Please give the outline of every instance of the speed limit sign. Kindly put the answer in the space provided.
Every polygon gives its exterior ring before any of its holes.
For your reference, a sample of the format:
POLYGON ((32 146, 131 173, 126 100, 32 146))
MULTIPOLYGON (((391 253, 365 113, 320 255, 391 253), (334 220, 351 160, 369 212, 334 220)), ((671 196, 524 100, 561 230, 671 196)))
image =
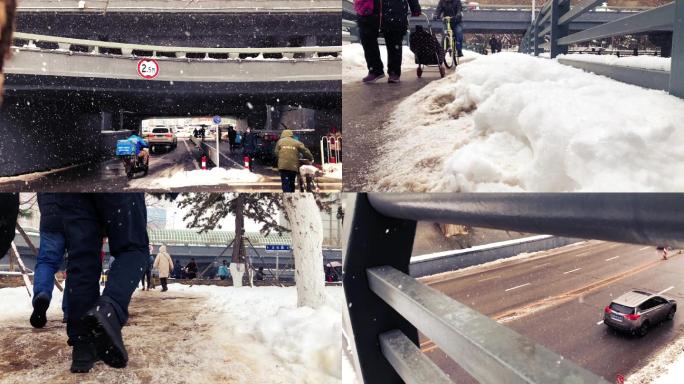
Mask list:
POLYGON ((146 79, 153 79, 157 77, 159 73, 159 66, 158 62, 154 59, 142 59, 138 61, 137 68, 138 75, 146 79))

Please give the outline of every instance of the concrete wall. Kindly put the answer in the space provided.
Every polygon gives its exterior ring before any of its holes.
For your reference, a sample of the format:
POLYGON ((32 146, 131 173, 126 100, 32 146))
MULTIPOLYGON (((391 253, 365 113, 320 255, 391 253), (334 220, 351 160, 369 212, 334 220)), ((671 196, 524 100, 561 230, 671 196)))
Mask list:
POLYGON ((0 108, 0 155, 0 176, 8 176, 57 168, 81 162, 98 155, 100 144, 100 136, 101 116, 97 114, 73 114, 67 109, 56 109, 49 106, 31 106, 32 100, 12 101, 8 99, 0 108))
POLYGON ((465 249, 413 257, 410 266, 410 275, 414 277, 421 277, 459 269, 525 253, 536 252, 555 248, 582 241, 582 239, 548 236, 535 236, 533 237, 507 241, 465 249))

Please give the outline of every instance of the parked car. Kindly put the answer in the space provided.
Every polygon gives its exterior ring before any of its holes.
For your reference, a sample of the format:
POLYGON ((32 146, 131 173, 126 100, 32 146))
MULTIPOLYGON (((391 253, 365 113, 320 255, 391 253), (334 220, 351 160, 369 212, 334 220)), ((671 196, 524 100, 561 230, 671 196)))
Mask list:
POLYGON ((177 138, 173 128, 167 127, 156 127, 151 130, 151 132, 147 132, 144 137, 148 142, 150 147, 153 152, 160 146, 164 146, 170 149, 175 149, 177 146, 177 138))
POLYGON ((622 295, 610 303, 604 310, 604 324, 611 328, 644 336, 654 326, 664 321, 672 320, 675 314, 677 307, 676 301, 657 294, 642 290, 633 290, 622 295))

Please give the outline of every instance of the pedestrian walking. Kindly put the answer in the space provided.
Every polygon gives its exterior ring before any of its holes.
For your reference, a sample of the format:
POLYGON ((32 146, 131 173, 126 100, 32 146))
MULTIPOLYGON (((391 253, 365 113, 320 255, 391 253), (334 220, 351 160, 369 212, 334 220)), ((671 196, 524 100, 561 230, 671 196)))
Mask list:
POLYGON ((194 258, 191 258, 191 261, 187 264, 185 268, 186 272, 186 276, 188 279, 192 279, 196 278, 198 270, 198 268, 194 258))
POLYGON ((253 165, 256 153, 257 147, 257 140, 256 133, 255 135, 248 126, 242 138, 243 152, 244 156, 248 157, 249 161, 249 170, 253 172, 253 165))
POLYGON ((221 280, 225 280, 228 278, 229 272, 227 262, 228 261, 224 260, 223 261, 222 265, 219 266, 218 271, 218 276, 221 280))
POLYGON ((152 270, 154 267, 155 259, 151 254, 146 265, 146 268, 141 279, 142 289, 143 290, 147 290, 154 289, 154 287, 152 275, 152 270), (145 286, 145 281, 147 281, 147 289, 145 286))
MULTIPOLYGON (((47 322, 46 313, 51 301, 54 286, 55 276, 63 264, 66 250, 66 239, 56 195, 52 193, 38 193, 37 198, 40 214, 40 245, 34 272, 34 285, 33 289, 34 295, 32 302, 33 310, 29 320, 31 325, 35 328, 43 328, 47 322)), ((64 318, 68 320, 67 291, 65 290, 62 301, 62 307, 64 318)))
POLYGON ((280 173, 283 192, 295 192, 295 188, 296 180, 300 164, 300 155, 311 161, 314 160, 313 156, 303 143, 295 139, 292 130, 287 129, 282 132, 281 137, 276 144, 275 153, 277 160, 278 169, 280 173))
POLYGON ((387 51, 387 70, 389 83, 400 83, 403 40, 409 25, 407 18, 409 7, 413 16, 420 16, 421 8, 418 0, 355 0, 354 4, 357 15, 357 24, 359 28, 360 39, 368 69, 368 75, 361 80, 365 83, 371 83, 385 77, 383 63, 381 58, 378 37, 382 34, 384 38, 387 51))
POLYGON ((174 269, 174 265, 170 255, 167 252, 165 245, 161 245, 159 251, 159 252, 154 260, 154 268, 158 268, 160 281, 162 288, 162 292, 168 291, 167 284, 167 280, 170 274, 174 269))
POLYGON ((175 278, 176 279, 180 279, 183 277, 182 274, 182 267, 181 263, 179 259, 177 259, 174 264, 173 271, 171 277, 175 278))
POLYGON ((58 194, 57 198, 66 237, 67 251, 69 256, 67 265, 68 281, 68 316, 67 327, 68 343, 72 348, 72 359, 71 372, 88 373, 98 358, 111 367, 122 368, 128 364, 128 357, 121 333, 121 329, 128 319, 128 305, 149 257, 149 242, 146 228, 147 216, 144 194, 140 193, 96 194, 58 194), (113 260, 108 271, 107 281, 101 295, 98 283, 102 268, 99 256, 102 244, 103 232, 108 238, 109 250, 113 260))
POLYGON ((228 126, 228 134, 229 144, 231 151, 236 148, 236 132, 233 126, 228 126))

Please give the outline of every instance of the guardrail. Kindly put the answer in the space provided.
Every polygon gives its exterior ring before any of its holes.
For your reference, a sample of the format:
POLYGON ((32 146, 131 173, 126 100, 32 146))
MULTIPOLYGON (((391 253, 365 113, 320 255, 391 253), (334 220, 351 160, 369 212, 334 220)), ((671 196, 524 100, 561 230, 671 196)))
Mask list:
POLYGON ((350 197, 347 205, 351 220, 345 225, 344 272, 343 281, 353 339, 353 347, 365 383, 444 383, 451 382, 419 349, 418 330, 431 339, 451 358, 480 383, 609 383, 603 379, 472 309, 417 281, 408 275, 417 221, 421 220, 571 237, 654 245, 684 246, 684 194, 360 194, 350 197))
POLYGON ((132 44, 80 39, 17 32, 12 36, 15 42, 23 40, 28 42, 27 46, 19 46, 15 44, 15 48, 35 48, 37 42, 57 44, 57 49, 64 51, 75 51, 80 52, 84 51, 95 54, 108 54, 128 57, 132 56, 149 57, 193 59, 201 59, 213 56, 228 59, 238 59, 245 56, 252 57, 260 55, 266 58, 284 58, 288 59, 309 58, 320 58, 340 55, 342 50, 341 46, 276 47, 252 48, 215 48, 193 47, 179 47, 132 44))
MULTIPOLYGON (((674 95, 684 99, 684 2, 676 1, 591 28, 571 34, 569 34, 569 24, 578 17, 594 9, 604 1, 600 0, 583 0, 571 8, 569 0, 550 0, 540 11, 524 35, 520 48, 520 52, 537 55, 548 50, 551 58, 568 52, 568 45, 615 36, 657 31, 673 31, 672 52, 672 63, 667 90, 674 95)), ((619 68, 604 68, 601 74, 620 76, 623 70, 619 68)), ((629 77, 634 79, 633 84, 649 87, 648 84, 641 84, 638 74, 629 77)))

